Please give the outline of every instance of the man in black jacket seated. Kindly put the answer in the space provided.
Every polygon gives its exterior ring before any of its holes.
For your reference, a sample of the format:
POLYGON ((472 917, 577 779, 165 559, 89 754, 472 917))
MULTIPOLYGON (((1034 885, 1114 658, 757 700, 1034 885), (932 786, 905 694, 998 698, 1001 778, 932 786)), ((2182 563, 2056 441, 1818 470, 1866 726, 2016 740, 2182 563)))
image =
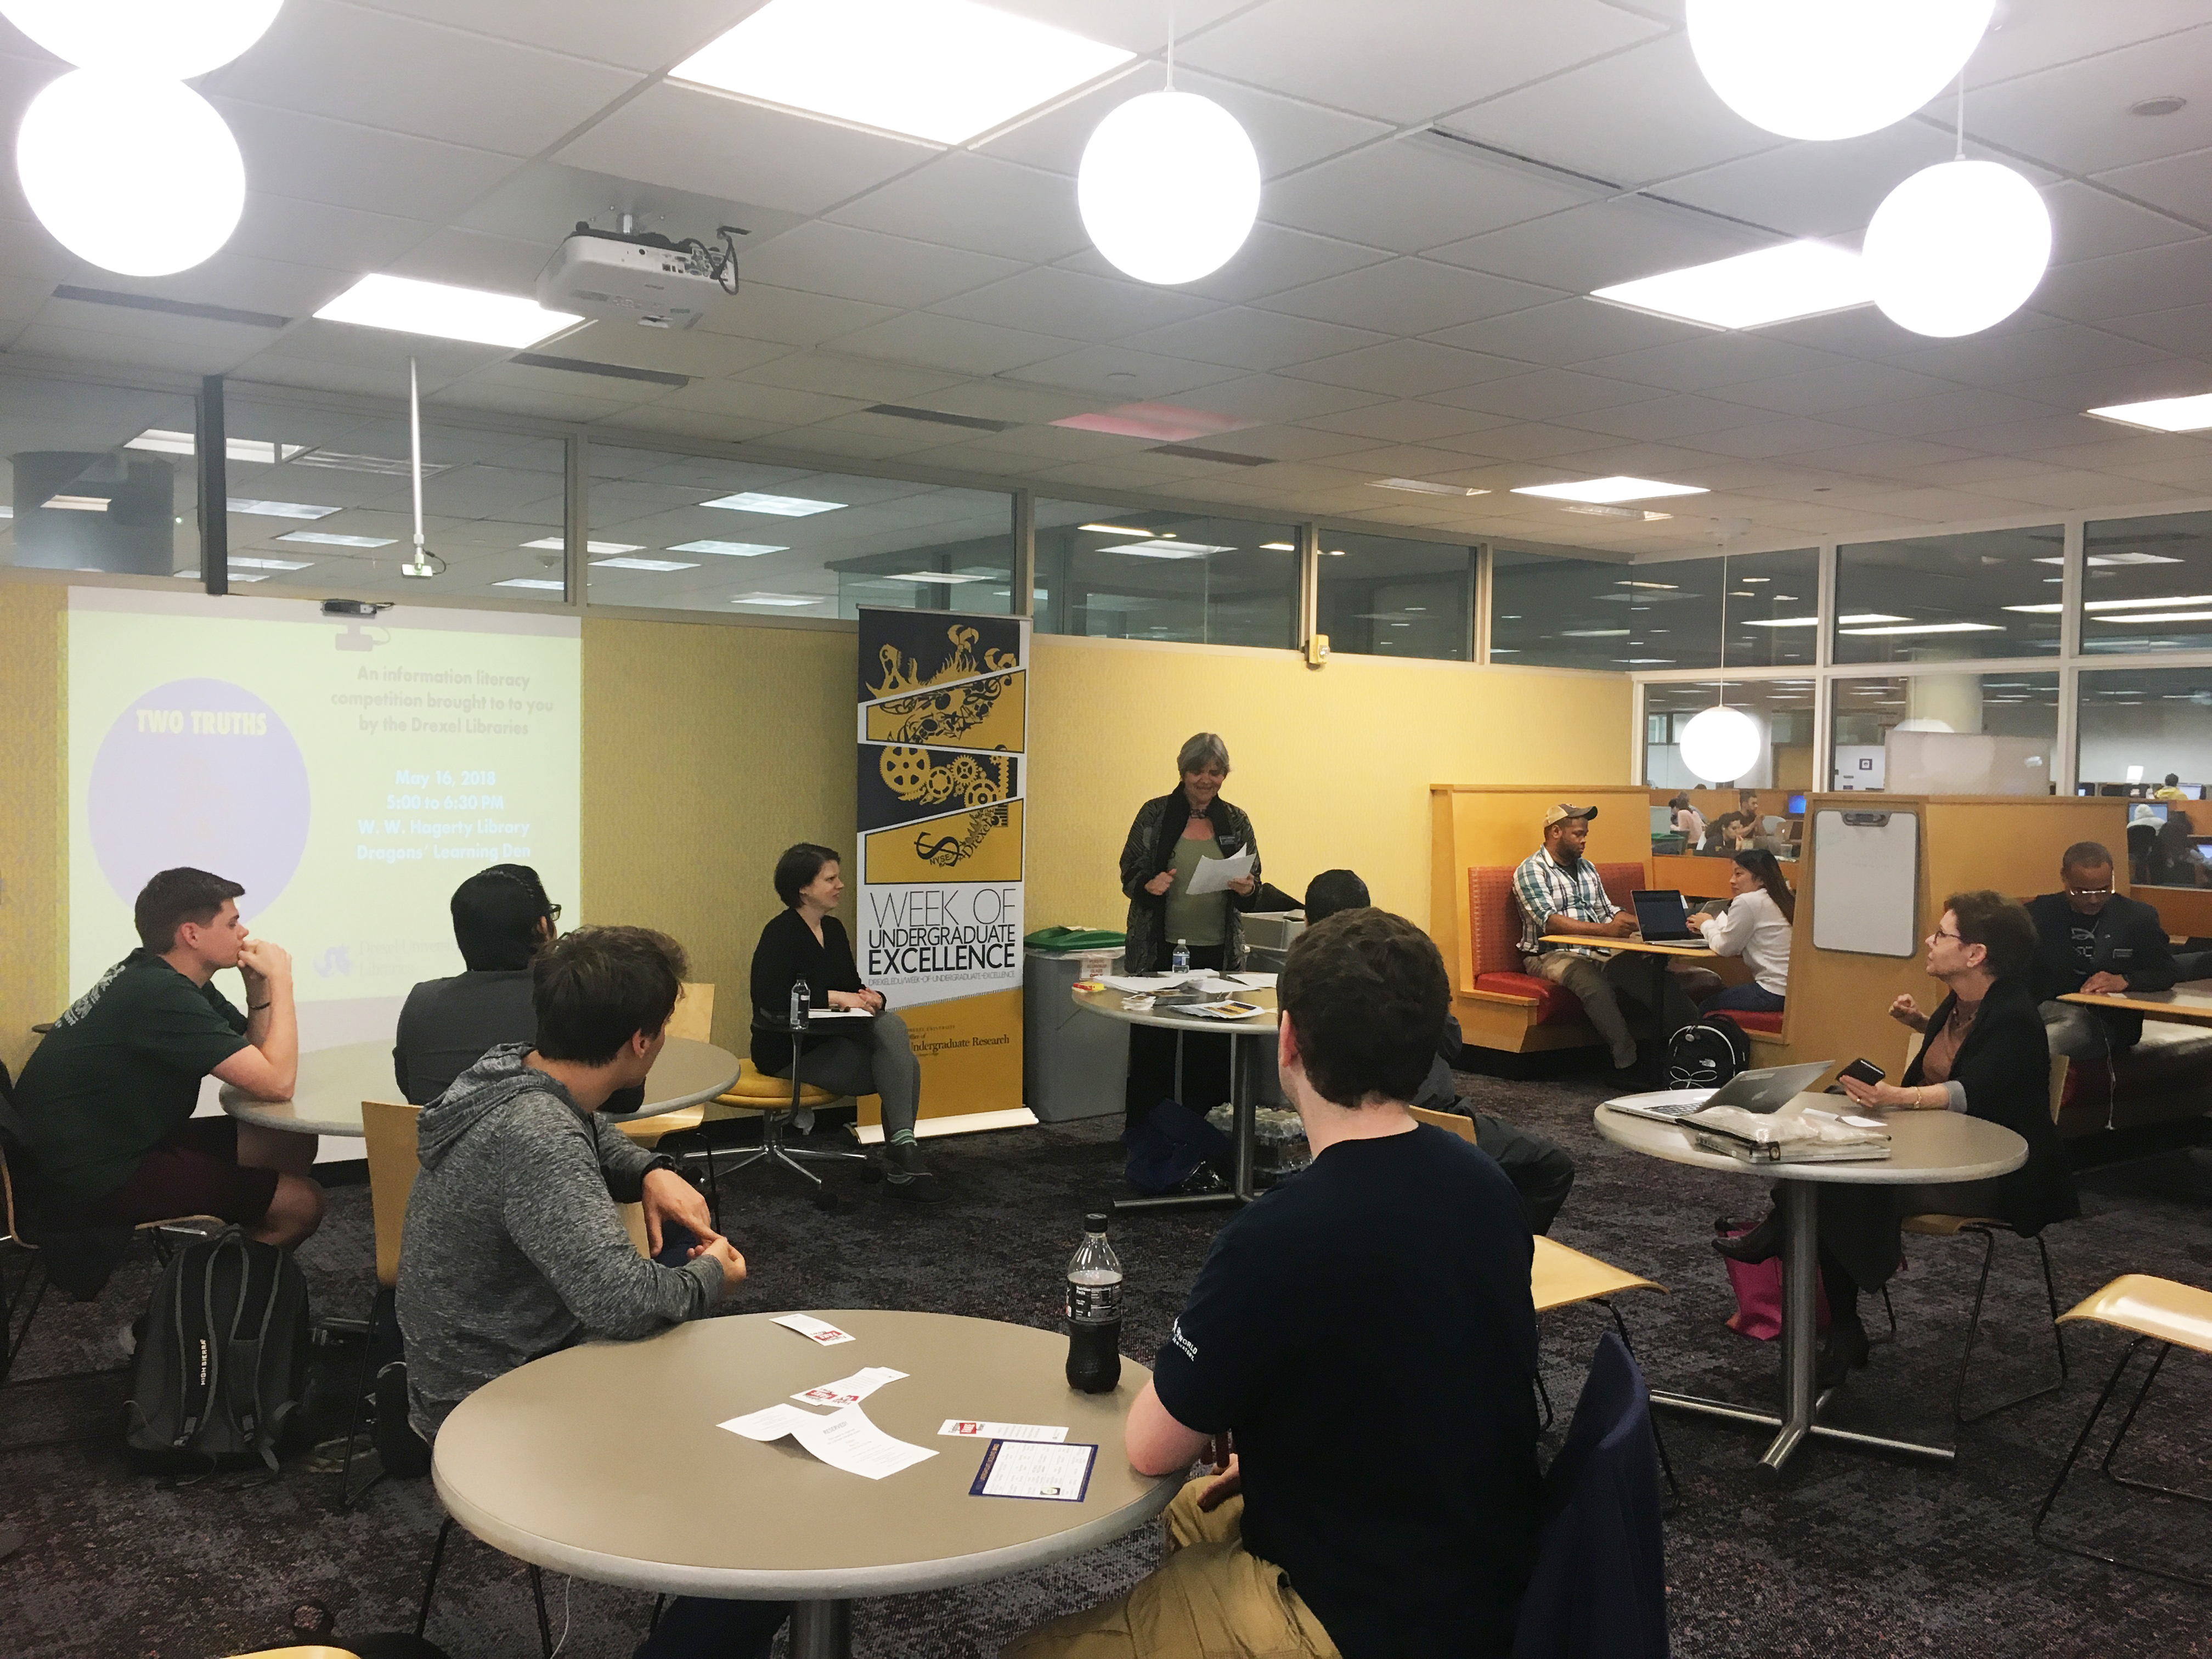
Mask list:
POLYGON ((2062 859, 2062 890, 2033 898, 2027 906, 2037 933, 2037 947, 2029 977, 2052 1054, 2075 1059, 2107 1058, 2134 1045, 2142 1036, 2142 1016, 2130 1010, 2096 1008, 2057 1000, 2065 994, 2163 990, 2174 984, 2179 975, 2159 912, 2147 903, 2115 893, 2113 855, 2100 842, 2084 842, 2068 847, 2062 859))
MULTIPOLYGON (((1463 1036, 1457 1018, 1447 1015, 1437 1053, 1431 1057, 1426 1078, 1410 1103, 1425 1110, 1455 1112, 1471 1118, 1476 1129, 1476 1145, 1500 1165, 1522 1197, 1532 1233, 1546 1234, 1564 1204, 1577 1175, 1571 1156, 1547 1139, 1478 1111, 1457 1092, 1453 1073, 1463 1050, 1463 1036)), ((1350 870, 1331 870, 1315 877, 1308 886, 1303 908, 1309 927, 1343 910, 1368 907, 1371 902, 1364 881, 1350 870)))

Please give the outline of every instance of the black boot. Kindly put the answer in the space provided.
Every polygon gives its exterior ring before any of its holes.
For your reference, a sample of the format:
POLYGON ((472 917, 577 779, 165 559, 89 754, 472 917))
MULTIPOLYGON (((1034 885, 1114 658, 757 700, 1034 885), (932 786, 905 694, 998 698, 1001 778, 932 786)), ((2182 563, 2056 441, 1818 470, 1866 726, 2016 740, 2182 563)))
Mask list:
POLYGON ((1753 1230, 1736 1237, 1716 1237, 1711 1242, 1712 1249, 1725 1258, 1745 1265, 1754 1265, 1771 1260, 1782 1254, 1784 1224, 1778 1207, 1775 1208, 1753 1230))
POLYGON ((1832 1318, 1829 1331, 1819 1339, 1815 1352, 1814 1375, 1816 1389, 1823 1391, 1841 1385, 1850 1369, 1866 1367, 1870 1358, 1870 1343, 1863 1326, 1855 1314, 1846 1317, 1832 1318))

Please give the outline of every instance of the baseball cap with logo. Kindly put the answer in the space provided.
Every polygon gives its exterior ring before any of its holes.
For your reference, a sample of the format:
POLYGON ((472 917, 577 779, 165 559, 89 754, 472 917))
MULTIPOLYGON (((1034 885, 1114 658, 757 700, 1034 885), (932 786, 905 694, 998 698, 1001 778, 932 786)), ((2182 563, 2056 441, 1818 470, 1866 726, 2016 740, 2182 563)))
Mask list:
POLYGON ((1594 806, 1583 806, 1561 802, 1547 809, 1543 820, 1543 827, 1547 830, 1553 825, 1565 820, 1577 818, 1586 820, 1595 819, 1599 809, 1594 806))

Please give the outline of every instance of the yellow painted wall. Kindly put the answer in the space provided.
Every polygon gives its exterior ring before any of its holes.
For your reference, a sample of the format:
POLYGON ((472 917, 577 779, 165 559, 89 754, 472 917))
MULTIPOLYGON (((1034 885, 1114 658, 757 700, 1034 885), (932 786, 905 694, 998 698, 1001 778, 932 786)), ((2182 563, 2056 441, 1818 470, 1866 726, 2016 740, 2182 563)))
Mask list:
POLYGON ((1035 640, 1031 708, 1029 927, 1063 923, 1121 928, 1127 908, 1118 884, 1118 857, 1138 805, 1176 785, 1175 754, 1189 734, 1208 729, 1224 737, 1234 766, 1223 795, 1251 814, 1267 877, 1294 896, 1322 869, 1348 866, 1364 877, 1376 903, 1426 926, 1430 916, 1430 785, 1628 778, 1631 689, 1626 678, 1339 655, 1316 671, 1291 653, 1223 650, 1046 635, 1035 640))
POLYGON ((61 586, 9 584, 0 587, 0 1059, 15 1073, 35 1043, 31 1024, 51 1019, 66 1005, 65 751, 63 728, 66 590, 61 586))
MULTIPOLYGON (((1067 922, 1120 927, 1125 911, 1115 869, 1130 818, 1141 801, 1172 787, 1176 750, 1194 730, 1222 732, 1236 765, 1225 794, 1253 815, 1267 874, 1294 892, 1322 868, 1349 866, 1366 877, 1377 902, 1425 923, 1429 908, 1429 785, 1627 776, 1630 699, 1626 678, 1339 656, 1316 672, 1292 654, 1046 636, 1035 640, 1029 848, 1029 926, 1067 922)), ((716 983, 715 1039, 741 1051, 746 1044, 748 968, 754 939, 777 905, 769 879, 775 854, 801 838, 849 848, 854 818, 854 637, 851 632, 589 618, 582 629, 582 913, 592 920, 657 926, 687 945, 696 978, 716 983)), ((9 786, 0 803, 0 1055, 16 1067, 32 1044, 28 1027, 65 1006, 62 587, 0 583, 0 692, 9 713, 0 748, 9 786)))

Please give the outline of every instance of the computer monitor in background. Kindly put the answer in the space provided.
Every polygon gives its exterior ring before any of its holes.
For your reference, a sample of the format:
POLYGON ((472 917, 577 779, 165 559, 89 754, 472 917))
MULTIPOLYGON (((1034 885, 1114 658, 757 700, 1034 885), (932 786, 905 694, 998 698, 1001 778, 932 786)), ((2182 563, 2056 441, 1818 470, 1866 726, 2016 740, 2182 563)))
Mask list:
POLYGON ((1788 816, 1802 817, 1806 811, 1806 798, 1803 793, 1793 793, 1788 796, 1785 809, 1788 816))
POLYGON ((1650 833, 1654 836, 1664 836, 1674 833, 1674 810, 1667 806, 1655 805, 1650 808, 1650 833))
POLYGON ((2185 797, 2191 799, 2203 799, 2205 786, 2201 784, 2184 784, 2179 786, 2185 797))
POLYGON ((2167 805, 2160 803, 2138 802, 2130 806, 2129 813, 2130 822, 2141 822, 2150 818, 2162 823, 2166 820, 2169 809, 2167 805))

